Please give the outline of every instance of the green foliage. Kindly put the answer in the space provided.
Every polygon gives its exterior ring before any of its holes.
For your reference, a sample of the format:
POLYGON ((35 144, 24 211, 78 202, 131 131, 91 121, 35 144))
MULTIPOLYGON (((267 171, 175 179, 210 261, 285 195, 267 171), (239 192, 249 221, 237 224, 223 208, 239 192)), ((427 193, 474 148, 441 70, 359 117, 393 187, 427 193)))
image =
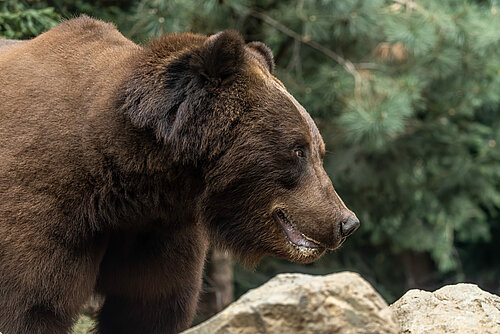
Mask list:
POLYGON ((236 268, 237 285, 241 292, 260 283, 274 273, 292 270, 313 273, 324 273, 348 268, 362 273, 389 299, 393 299, 413 284, 406 253, 429 255, 432 260, 429 284, 472 279, 499 293, 500 264, 487 254, 498 254, 500 191, 500 11, 497 1, 443 0, 370 0, 312 0, 308 1, 272 0, 229 0, 187 1, 145 0, 120 2, 106 1, 7 1, 0 1, 0 34, 13 39, 33 36, 55 24, 60 16, 67 17, 82 13, 113 21, 129 37, 139 42, 166 32, 190 31, 209 34, 227 28, 240 30, 248 40, 262 40, 272 48, 276 56, 277 75, 316 119, 329 148, 325 166, 344 201, 358 214, 363 225, 341 251, 331 254, 317 264, 301 266, 267 258, 257 271, 236 268))
POLYGON ((465 1, 420 1, 411 3, 413 7, 392 5, 379 10, 383 30, 389 53, 375 52, 371 60, 381 68, 371 73, 359 95, 344 96, 350 105, 369 106, 342 110, 338 115, 345 137, 336 141, 337 158, 331 162, 330 170, 339 177, 338 186, 345 198, 363 217, 364 231, 372 244, 388 244, 396 253, 406 249, 430 253, 441 273, 458 269, 460 260, 456 248, 457 242, 487 242, 491 240, 490 228, 500 207, 500 180, 497 166, 500 160, 500 152, 496 146, 499 140, 500 126, 499 104, 500 100, 500 75, 498 37, 491 32, 500 30, 500 21, 490 10, 465 1), (391 58, 392 47, 404 46, 406 57, 400 61, 391 58), (391 81, 388 89, 376 87, 387 80, 391 81), (349 150, 356 150, 356 155, 349 154, 349 150))
POLYGON ((83 334, 92 333, 92 329, 94 328, 95 324, 95 322, 89 317, 84 315, 80 315, 76 321, 72 329, 72 334, 83 334))
POLYGON ((22 39, 36 36, 44 31, 57 24, 60 17, 51 7, 44 8, 37 2, 6 0, 0 0, 0 37, 4 37, 10 39, 22 39))

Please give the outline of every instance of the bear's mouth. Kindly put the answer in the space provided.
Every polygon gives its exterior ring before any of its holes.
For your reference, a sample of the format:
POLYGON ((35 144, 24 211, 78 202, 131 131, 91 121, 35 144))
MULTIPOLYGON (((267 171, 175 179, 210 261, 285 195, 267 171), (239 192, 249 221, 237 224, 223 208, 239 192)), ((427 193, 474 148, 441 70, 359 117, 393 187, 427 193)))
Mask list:
POLYGON ((290 219, 286 216, 285 212, 281 209, 277 209, 274 213, 275 218, 280 224, 286 236, 291 244, 298 247, 310 249, 314 249, 323 248, 321 245, 307 237, 294 227, 290 219))

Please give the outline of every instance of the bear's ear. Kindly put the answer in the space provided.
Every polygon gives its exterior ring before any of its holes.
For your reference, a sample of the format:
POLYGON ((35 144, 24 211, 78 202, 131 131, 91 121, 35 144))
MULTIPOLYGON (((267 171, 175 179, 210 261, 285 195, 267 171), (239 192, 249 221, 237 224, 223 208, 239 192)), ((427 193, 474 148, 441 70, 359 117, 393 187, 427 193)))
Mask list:
POLYGON ((247 44, 247 48, 248 47, 262 56, 267 65, 268 69, 271 74, 274 72, 275 67, 274 58, 272 52, 268 46, 261 42, 251 42, 247 44))
POLYGON ((200 50, 192 59, 191 66, 208 80, 216 80, 219 82, 227 81, 242 69, 244 58, 244 41, 240 34, 234 31, 226 30, 211 36, 206 40, 200 50))

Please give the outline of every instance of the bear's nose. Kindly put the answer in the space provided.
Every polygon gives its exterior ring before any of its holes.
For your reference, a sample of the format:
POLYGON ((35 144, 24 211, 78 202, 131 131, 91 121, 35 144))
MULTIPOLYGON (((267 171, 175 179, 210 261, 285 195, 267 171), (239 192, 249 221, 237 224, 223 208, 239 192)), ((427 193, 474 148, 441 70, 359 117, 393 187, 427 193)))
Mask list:
POLYGON ((341 223, 341 229, 342 237, 347 237, 353 234, 357 229, 360 225, 360 222, 358 218, 354 215, 350 215, 348 218, 341 223))

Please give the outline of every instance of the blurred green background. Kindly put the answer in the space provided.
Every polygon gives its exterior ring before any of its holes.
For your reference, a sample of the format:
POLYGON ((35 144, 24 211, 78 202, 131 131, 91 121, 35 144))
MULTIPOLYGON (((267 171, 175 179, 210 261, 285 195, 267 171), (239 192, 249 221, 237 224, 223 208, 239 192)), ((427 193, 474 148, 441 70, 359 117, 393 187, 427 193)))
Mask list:
POLYGON ((341 249, 310 265, 299 265, 267 257, 256 269, 234 266, 234 283, 236 296, 261 284, 279 272, 299 272, 322 274, 346 270, 360 272, 391 303, 408 289, 415 287, 429 289, 461 281, 475 282, 485 289, 500 295, 500 2, 493 0, 414 0, 313 0, 309 1, 251 0, 166 1, 162 0, 26 1, 0 0, 0 36, 19 39, 31 38, 57 24, 61 19, 75 17, 82 13, 115 23, 124 35, 139 43, 164 33, 186 31, 209 34, 228 28, 240 31, 247 41, 261 40, 274 51, 277 68, 276 74, 313 116, 327 144, 326 168, 339 194, 361 220, 362 226, 341 249))

